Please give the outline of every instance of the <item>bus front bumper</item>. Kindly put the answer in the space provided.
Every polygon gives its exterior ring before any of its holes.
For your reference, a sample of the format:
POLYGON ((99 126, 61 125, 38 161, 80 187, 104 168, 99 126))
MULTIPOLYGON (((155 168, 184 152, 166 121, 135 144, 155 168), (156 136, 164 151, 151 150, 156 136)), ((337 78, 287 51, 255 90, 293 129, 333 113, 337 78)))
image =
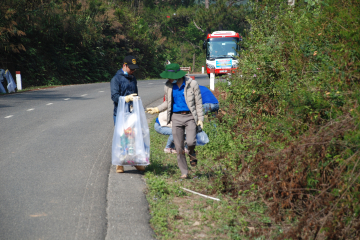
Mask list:
POLYGON ((214 73, 216 74, 214 75, 220 75, 224 74, 233 73, 235 72, 236 68, 222 69, 211 69, 207 68, 207 74, 214 73))

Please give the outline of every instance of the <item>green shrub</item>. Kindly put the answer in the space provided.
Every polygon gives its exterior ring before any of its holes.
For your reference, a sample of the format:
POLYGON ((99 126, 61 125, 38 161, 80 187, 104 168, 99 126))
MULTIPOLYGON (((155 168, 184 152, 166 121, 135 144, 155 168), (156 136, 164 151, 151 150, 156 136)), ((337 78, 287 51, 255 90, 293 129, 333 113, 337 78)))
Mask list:
POLYGON ((270 215, 278 224, 286 224, 285 219, 296 219, 297 223, 282 234, 280 238, 315 238, 320 235, 330 239, 348 239, 358 237, 359 211, 358 203, 360 182, 359 129, 359 96, 360 18, 358 14, 360 7, 358 1, 316 1, 298 2, 294 8, 290 7, 282 1, 267 0, 252 5, 255 17, 247 19, 251 26, 243 44, 245 50, 241 55, 238 74, 231 76, 231 87, 224 84, 217 85, 223 93, 224 99, 221 103, 221 110, 216 123, 216 128, 210 123, 206 125, 212 142, 205 146, 204 156, 210 157, 223 169, 221 181, 215 184, 216 188, 224 193, 231 192, 234 198, 239 193, 252 189, 249 181, 258 186, 260 196, 266 200, 270 215))

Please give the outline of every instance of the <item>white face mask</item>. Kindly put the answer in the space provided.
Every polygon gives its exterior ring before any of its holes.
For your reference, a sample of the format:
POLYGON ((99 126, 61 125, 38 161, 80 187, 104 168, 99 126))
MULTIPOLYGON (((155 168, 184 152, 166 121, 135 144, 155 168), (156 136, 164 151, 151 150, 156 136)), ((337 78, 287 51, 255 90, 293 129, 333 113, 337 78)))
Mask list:
POLYGON ((177 79, 174 79, 176 80, 173 80, 172 84, 173 82, 173 84, 177 83, 177 79))
POLYGON ((124 74, 124 75, 128 75, 128 73, 127 72, 123 70, 124 74))

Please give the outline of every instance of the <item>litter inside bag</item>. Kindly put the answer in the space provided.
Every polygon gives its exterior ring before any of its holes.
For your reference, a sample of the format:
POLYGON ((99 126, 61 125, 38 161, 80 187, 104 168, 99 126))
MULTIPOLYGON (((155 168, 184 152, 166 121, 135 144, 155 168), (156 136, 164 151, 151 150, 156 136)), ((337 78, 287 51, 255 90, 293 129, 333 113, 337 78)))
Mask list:
POLYGON ((204 145, 209 142, 209 139, 207 135, 204 131, 202 131, 196 134, 196 145, 202 145, 200 146, 204 145))
POLYGON ((146 166, 150 164, 149 160, 150 152, 150 139, 149 130, 143 106, 140 97, 134 97, 132 112, 129 112, 129 104, 125 102, 125 97, 120 97, 119 101, 112 145, 112 164, 121 166, 128 165, 146 166))

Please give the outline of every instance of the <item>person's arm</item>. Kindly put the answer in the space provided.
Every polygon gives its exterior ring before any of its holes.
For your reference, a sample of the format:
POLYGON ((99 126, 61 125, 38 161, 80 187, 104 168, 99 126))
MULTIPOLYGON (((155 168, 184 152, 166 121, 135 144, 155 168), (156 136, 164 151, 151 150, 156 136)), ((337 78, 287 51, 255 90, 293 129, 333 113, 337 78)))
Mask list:
POLYGON ((155 108, 158 108, 159 113, 160 112, 164 112, 162 111, 167 110, 167 101, 164 102, 155 108))
POLYGON ((135 92, 138 96, 138 90, 137 81, 135 77, 134 76, 135 86, 135 91, 134 94, 135 92))
POLYGON ((172 91, 172 88, 170 88, 165 85, 164 88, 165 96, 166 94, 165 101, 163 103, 156 107, 152 108, 147 108, 146 111, 147 112, 151 114, 153 114, 161 112, 165 110, 168 110, 168 103, 169 99, 167 98, 168 94, 167 96, 167 91, 172 91))
POLYGON ((168 91, 172 91, 173 90, 165 85, 164 87, 165 97, 165 101, 163 103, 158 106, 157 107, 160 113, 161 112, 169 109, 167 109, 168 107, 168 100, 169 102, 168 95, 168 91))
POLYGON ((193 88, 194 89, 195 99, 195 104, 198 118, 198 122, 199 121, 203 122, 204 120, 203 110, 202 97, 198 83, 196 81, 196 83, 193 88))
POLYGON ((110 83, 111 91, 111 98, 113 102, 118 103, 120 94, 120 86, 118 81, 118 77, 114 76, 111 81, 110 83))

